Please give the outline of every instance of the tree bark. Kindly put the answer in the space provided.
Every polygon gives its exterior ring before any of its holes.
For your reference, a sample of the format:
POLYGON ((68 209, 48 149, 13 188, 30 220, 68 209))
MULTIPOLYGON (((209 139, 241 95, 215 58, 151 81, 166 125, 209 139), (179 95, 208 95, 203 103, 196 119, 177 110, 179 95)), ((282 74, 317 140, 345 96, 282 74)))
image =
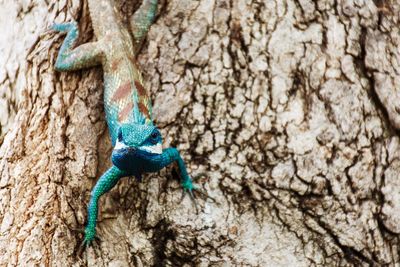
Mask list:
MULTIPOLYGON (((4 67, 0 69, 0 121, 3 134, 7 131, 0 150, 0 266, 44 266, 315 266, 392 266, 399 264, 400 202, 400 153, 399 134, 400 126, 399 23, 400 5, 398 1, 368 0, 290 0, 286 1, 270 0, 170 0, 161 2, 159 15, 139 55, 139 61, 152 96, 156 121, 164 137, 164 146, 176 146, 181 150, 192 176, 205 171, 208 176, 195 182, 214 199, 197 199, 201 210, 198 215, 188 197, 180 201, 181 189, 172 167, 145 177, 141 184, 130 178, 123 178, 115 188, 101 199, 98 230, 103 242, 86 250, 80 257, 77 252, 83 236, 74 229, 83 229, 90 192, 97 179, 110 165, 111 146, 105 121, 102 99, 103 91, 101 68, 58 74, 53 67, 63 36, 46 29, 55 22, 78 20, 81 36, 79 44, 92 40, 93 36, 86 1, 28 1, 0 1, 1 28, 6 30, 0 39, 0 57, 4 67)), ((124 15, 133 12, 135 4, 130 1, 119 1, 117 7, 124 15)))

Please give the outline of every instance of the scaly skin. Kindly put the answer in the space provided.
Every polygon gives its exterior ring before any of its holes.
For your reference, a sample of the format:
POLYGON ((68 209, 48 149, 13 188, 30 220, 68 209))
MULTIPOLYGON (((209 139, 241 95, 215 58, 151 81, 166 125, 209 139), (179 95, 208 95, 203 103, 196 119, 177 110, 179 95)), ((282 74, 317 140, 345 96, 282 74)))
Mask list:
POLYGON ((53 30, 68 33, 59 52, 55 67, 59 71, 71 71, 98 65, 102 65, 104 73, 104 83, 105 87, 104 98, 106 118, 114 149, 112 157, 113 166, 101 176, 92 191, 88 211, 88 217, 85 231, 84 244, 89 245, 96 236, 96 224, 98 212, 98 201, 101 196, 113 188, 121 177, 133 175, 140 179, 143 172, 155 172, 172 163, 177 161, 180 172, 183 188, 192 195, 192 190, 196 189, 187 171, 184 163, 177 149, 173 148, 161 149, 162 138, 158 130, 153 124, 151 103, 148 91, 144 88, 142 75, 136 64, 136 53, 156 15, 157 5, 158 0, 144 0, 137 12, 130 19, 130 29, 133 34, 133 41, 129 30, 121 21, 110 0, 89 0, 90 15, 97 41, 80 45, 73 49, 73 45, 78 37, 78 30, 76 22, 54 25, 53 30))

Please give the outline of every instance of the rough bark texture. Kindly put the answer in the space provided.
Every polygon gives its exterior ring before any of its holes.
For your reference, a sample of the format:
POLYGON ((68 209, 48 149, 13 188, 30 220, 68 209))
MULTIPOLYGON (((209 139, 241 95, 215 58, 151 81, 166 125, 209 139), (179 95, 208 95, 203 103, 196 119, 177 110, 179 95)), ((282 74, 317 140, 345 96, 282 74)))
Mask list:
MULTIPOLYGON (((399 264, 400 202, 400 149, 399 134, 400 126, 399 5, 398 1, 370 0, 297 0, 293 1, 267 0, 164 0, 158 20, 151 30, 139 57, 153 98, 155 118, 165 138, 165 146, 177 146, 182 152, 192 174, 206 172, 208 177, 197 182, 217 201, 198 199, 202 211, 197 216, 188 197, 180 203, 181 189, 172 168, 145 177, 142 183, 125 177, 112 192, 102 198, 98 229, 103 241, 99 246, 88 249, 81 258, 75 254, 83 236, 72 229, 83 228, 90 191, 101 173, 108 167, 111 147, 105 122, 102 101, 102 72, 100 68, 70 73, 55 73, 53 65, 63 36, 45 30, 54 22, 78 20, 82 35, 81 43, 93 39, 86 1, 0 1, 0 28, 5 29, 0 39, 0 121, 3 132, 9 129, 0 150, 0 265, 25 266, 35 264, 61 266, 79 265, 104 266, 191 266, 358 266, 399 264), (17 114, 15 102, 21 94, 17 114)), ((132 12, 134 3, 127 1, 118 5, 123 12, 132 12)))

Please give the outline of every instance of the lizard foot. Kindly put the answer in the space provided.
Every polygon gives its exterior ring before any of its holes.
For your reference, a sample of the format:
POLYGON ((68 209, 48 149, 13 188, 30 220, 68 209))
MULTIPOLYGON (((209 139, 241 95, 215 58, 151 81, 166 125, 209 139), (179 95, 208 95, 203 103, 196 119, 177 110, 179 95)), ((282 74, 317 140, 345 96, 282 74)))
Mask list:
POLYGON ((101 240, 96 234, 96 233, 95 229, 87 228, 86 226, 85 230, 79 229, 74 229, 74 231, 84 234, 84 238, 79 247, 77 253, 80 256, 87 247, 92 246, 95 241, 99 242, 97 243, 101 242, 101 240))
MULTIPOLYGON (((204 190, 200 189, 197 185, 193 184, 192 180, 190 179, 185 179, 184 183, 183 181, 182 184, 183 190, 181 200, 182 201, 186 193, 188 193, 191 199, 195 206, 196 210, 196 214, 200 213, 199 212, 198 204, 194 192, 198 193, 207 199, 208 198, 213 200, 214 203, 215 201, 215 199, 209 196, 204 190)), ((206 175, 205 173, 201 173, 193 177, 193 180, 197 180, 197 179, 206 175)))

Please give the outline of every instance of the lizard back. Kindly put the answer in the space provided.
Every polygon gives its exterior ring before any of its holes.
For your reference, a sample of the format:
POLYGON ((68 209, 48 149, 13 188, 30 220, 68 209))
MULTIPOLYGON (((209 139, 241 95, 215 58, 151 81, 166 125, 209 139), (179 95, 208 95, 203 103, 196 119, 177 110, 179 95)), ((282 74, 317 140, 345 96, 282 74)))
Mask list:
POLYGON ((96 36, 102 43, 104 54, 103 62, 104 78, 104 102, 108 125, 113 144, 115 144, 118 128, 122 123, 145 124, 152 124, 152 109, 151 102, 148 91, 144 88, 142 75, 137 65, 132 36, 123 24, 109 1, 104 1, 102 6, 89 0, 89 6, 96 36))
MULTIPOLYGON (((104 73, 104 100, 106 113, 113 142, 117 135, 118 126, 123 123, 146 124, 152 124, 152 110, 151 101, 148 92, 143 85, 143 79, 140 71, 136 64, 134 55, 126 48, 124 44, 117 45, 113 44, 114 40, 110 45, 112 49, 109 48, 103 65, 104 73)), ((121 42, 126 43, 123 39, 121 42)))

